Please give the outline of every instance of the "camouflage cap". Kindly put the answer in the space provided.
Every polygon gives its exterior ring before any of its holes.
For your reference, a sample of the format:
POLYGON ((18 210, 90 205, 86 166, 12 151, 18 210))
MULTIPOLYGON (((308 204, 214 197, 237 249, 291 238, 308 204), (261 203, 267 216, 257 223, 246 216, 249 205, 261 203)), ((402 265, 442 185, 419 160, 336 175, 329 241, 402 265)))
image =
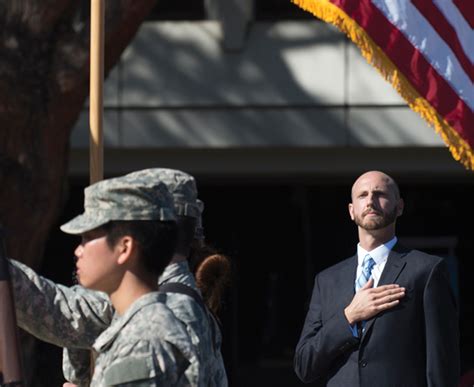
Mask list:
POLYGON ((114 220, 149 220, 172 221, 176 220, 172 197, 165 184, 156 177, 152 170, 145 170, 131 173, 120 177, 103 180, 90 186, 85 189, 84 213, 74 218, 60 227, 63 232, 71 234, 80 234, 94 229, 114 220))
POLYGON ((178 216, 184 216, 196 218, 200 217, 202 211, 199 203, 203 203, 197 198, 197 189, 194 177, 180 170, 164 168, 152 168, 136 172, 139 175, 147 175, 147 178, 163 182, 167 187, 173 198, 175 211, 178 216))

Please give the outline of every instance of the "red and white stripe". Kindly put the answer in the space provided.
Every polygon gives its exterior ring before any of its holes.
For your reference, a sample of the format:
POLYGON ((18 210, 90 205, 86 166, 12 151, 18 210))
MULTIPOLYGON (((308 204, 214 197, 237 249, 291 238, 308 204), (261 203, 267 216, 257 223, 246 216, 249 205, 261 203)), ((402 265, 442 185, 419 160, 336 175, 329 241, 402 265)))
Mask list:
POLYGON ((474 148, 474 89, 473 85, 474 73, 473 59, 474 55, 474 0, 330 0, 361 26, 414 87, 421 97, 425 98, 462 138, 474 148))

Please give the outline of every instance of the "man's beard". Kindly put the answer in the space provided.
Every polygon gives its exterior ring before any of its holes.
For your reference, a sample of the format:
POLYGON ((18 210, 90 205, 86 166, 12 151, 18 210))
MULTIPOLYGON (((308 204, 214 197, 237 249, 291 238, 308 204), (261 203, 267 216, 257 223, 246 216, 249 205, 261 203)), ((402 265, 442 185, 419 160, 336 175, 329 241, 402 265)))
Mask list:
POLYGON ((375 211, 377 213, 377 216, 373 216, 366 218, 367 213, 374 211, 373 209, 366 210, 361 216, 356 216, 354 222, 360 227, 365 230, 370 231, 382 229, 386 227, 395 222, 397 218, 397 210, 396 205, 393 210, 387 213, 383 213, 379 211, 375 211))

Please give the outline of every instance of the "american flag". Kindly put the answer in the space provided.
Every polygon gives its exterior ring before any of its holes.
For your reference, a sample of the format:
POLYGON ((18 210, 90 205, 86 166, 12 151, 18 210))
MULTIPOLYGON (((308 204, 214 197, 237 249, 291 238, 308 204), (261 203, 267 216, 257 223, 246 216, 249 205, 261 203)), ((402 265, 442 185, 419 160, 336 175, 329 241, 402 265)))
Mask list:
POLYGON ((291 0, 296 4, 320 18, 335 25, 349 36, 352 41, 357 44, 365 58, 392 84, 412 109, 419 113, 438 132, 449 147, 454 158, 460 161, 469 169, 474 170, 474 91, 473 83, 474 73, 474 0, 291 0))

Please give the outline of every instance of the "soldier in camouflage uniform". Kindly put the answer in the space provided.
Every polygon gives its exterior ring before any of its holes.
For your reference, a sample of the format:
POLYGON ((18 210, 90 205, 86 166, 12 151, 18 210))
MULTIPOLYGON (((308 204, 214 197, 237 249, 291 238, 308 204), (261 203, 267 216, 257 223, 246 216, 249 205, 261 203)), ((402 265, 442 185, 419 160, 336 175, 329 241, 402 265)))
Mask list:
POLYGON ((91 386, 197 386, 196 354, 186 329, 166 305, 167 294, 156 292, 158 277, 169 262, 175 247, 174 241, 176 233, 175 216, 172 198, 163 183, 145 173, 133 173, 125 176, 97 183, 85 189, 85 212, 61 227, 64 232, 82 235, 82 242, 76 250, 78 273, 80 284, 97 291, 89 291, 79 286, 71 288, 55 284, 41 277, 22 264, 12 261, 11 272, 19 325, 39 338, 60 346, 87 349, 93 348, 97 355, 91 386))
MULTIPOLYGON (((178 216, 178 242, 176 251, 171 262, 166 268, 159 280, 160 287, 165 284, 178 283, 188 286, 200 296, 195 280, 189 268, 187 258, 193 237, 203 238, 201 216, 203 208, 203 203, 197 199, 197 190, 194 178, 183 172, 170 169, 152 169, 136 173, 146 175, 166 184, 173 197, 175 210, 178 216)), ((165 294, 167 306, 172 310, 176 317, 184 323, 197 353, 199 386, 206 387, 227 387, 227 379, 221 352, 221 336, 218 324, 207 308, 188 295, 171 291, 165 294)), ((64 350, 63 359, 63 371, 66 379, 78 385, 83 386, 87 385, 90 376, 89 363, 89 352, 79 349, 69 348, 64 350)))

